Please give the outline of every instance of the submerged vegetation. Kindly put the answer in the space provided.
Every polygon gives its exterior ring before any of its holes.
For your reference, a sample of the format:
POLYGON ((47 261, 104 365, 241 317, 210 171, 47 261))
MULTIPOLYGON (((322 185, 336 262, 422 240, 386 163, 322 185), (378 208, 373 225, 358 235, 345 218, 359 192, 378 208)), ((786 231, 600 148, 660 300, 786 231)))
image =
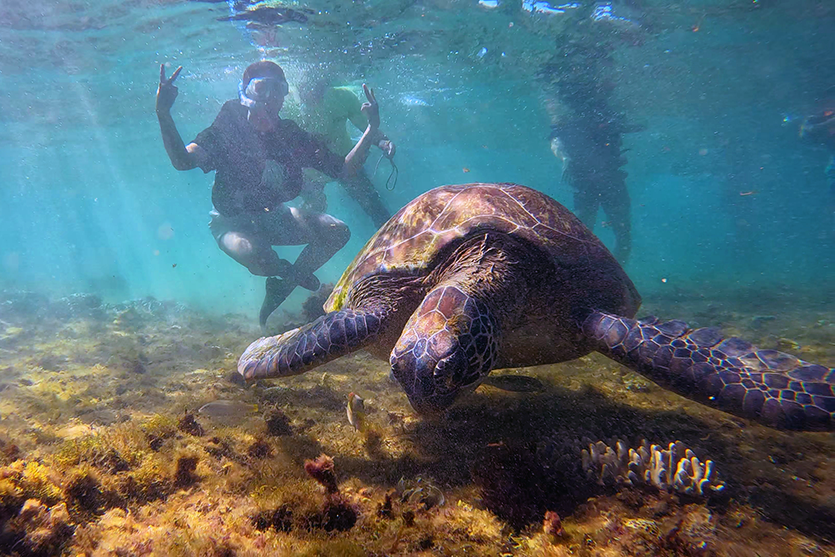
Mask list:
MULTIPOLYGON (((28 293, 5 292, 0 300, 0 555, 394 555, 399 554, 642 555, 831 555, 835 549, 835 442, 830 434, 779 432, 685 401, 606 359, 592 355, 570 363, 523 370, 544 385, 535 392, 511 393, 485 385, 436 422, 416 417, 382 363, 362 353, 335 361, 307 375, 246 386, 234 372, 237 355, 258 332, 241 316, 209 317, 181 306, 147 300, 112 307, 89 295, 54 300, 28 293), (672 465, 687 457, 693 479, 711 460, 710 490, 674 489, 672 465), (629 481, 629 446, 667 460, 636 463, 642 474, 652 471, 658 481, 629 481), (345 413, 352 393, 362 394, 362 428, 353 427, 345 413), (610 451, 588 440, 624 439, 610 451), (619 480, 602 468, 626 463, 619 480), (641 445, 641 438, 661 446, 641 445)), ((648 308, 654 313, 720 325, 763 346, 778 346, 827 365, 835 363, 833 308, 805 308, 740 292, 730 305, 680 293, 648 308)))

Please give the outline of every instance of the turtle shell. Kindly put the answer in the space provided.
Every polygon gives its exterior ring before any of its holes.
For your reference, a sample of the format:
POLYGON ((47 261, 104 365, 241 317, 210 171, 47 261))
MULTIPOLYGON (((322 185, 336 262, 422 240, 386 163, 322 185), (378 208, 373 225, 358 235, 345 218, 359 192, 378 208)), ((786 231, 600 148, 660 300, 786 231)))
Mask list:
POLYGON ((420 276, 430 272, 438 262, 437 256, 472 234, 492 230, 523 239, 540 248, 554 259, 556 264, 577 270, 576 276, 572 273, 572 286, 583 292, 604 289, 608 291, 604 297, 613 301, 608 310, 633 315, 641 300, 632 283, 615 259, 595 235, 571 212, 555 200, 536 190, 516 184, 473 183, 469 184, 441 186, 418 196, 399 211, 372 236, 339 280, 324 307, 327 312, 341 310, 350 296, 350 287, 365 277, 381 274, 401 274, 420 276))

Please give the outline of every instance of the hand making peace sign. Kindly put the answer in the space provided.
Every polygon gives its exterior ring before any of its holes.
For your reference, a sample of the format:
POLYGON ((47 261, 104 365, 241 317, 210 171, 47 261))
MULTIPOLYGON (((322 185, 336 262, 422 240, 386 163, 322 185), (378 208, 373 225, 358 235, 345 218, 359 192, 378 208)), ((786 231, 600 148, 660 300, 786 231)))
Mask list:
POLYGON ((170 78, 166 79, 165 74, 165 66, 161 63, 160 70, 159 86, 156 95, 156 108, 157 112, 164 111, 169 111, 173 104, 178 94, 178 88, 173 84, 183 68, 180 66, 171 74, 170 78))

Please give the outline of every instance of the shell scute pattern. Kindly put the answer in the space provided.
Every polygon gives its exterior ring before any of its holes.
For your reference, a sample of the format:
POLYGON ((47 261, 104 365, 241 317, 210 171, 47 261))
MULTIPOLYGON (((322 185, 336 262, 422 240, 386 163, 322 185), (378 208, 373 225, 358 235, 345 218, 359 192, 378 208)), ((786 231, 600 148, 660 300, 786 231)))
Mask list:
POLYGON ((325 306, 326 311, 335 311, 344 307, 351 285, 372 274, 398 272, 416 275, 425 274, 433 263, 433 256, 457 240, 478 229, 488 229, 516 236, 540 246, 554 256, 564 260, 574 258, 612 258, 596 238, 568 210, 532 189, 511 184, 467 184, 437 188, 427 195, 420 196, 404 207, 372 237, 340 279, 325 306))

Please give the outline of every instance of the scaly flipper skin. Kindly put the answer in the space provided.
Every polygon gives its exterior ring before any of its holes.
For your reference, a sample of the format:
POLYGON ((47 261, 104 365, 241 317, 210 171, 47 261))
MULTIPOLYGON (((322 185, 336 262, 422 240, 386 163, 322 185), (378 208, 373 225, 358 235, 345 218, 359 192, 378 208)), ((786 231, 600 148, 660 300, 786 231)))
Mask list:
POLYGON ((354 351, 374 341, 383 324, 382 312, 347 309, 329 313, 304 326, 273 337, 264 337, 252 343, 241 356, 238 362, 238 372, 247 380, 271 377, 281 377, 300 374, 329 361, 354 351))
POLYGON ((601 312, 593 312, 582 323, 583 333, 597 343, 596 350, 682 395, 734 414, 759 421, 767 425, 799 430, 835 430, 835 369, 809 363, 782 352, 760 349, 741 339, 734 337, 726 338, 715 328, 690 329, 683 321, 660 322, 654 317, 639 321, 601 312))

